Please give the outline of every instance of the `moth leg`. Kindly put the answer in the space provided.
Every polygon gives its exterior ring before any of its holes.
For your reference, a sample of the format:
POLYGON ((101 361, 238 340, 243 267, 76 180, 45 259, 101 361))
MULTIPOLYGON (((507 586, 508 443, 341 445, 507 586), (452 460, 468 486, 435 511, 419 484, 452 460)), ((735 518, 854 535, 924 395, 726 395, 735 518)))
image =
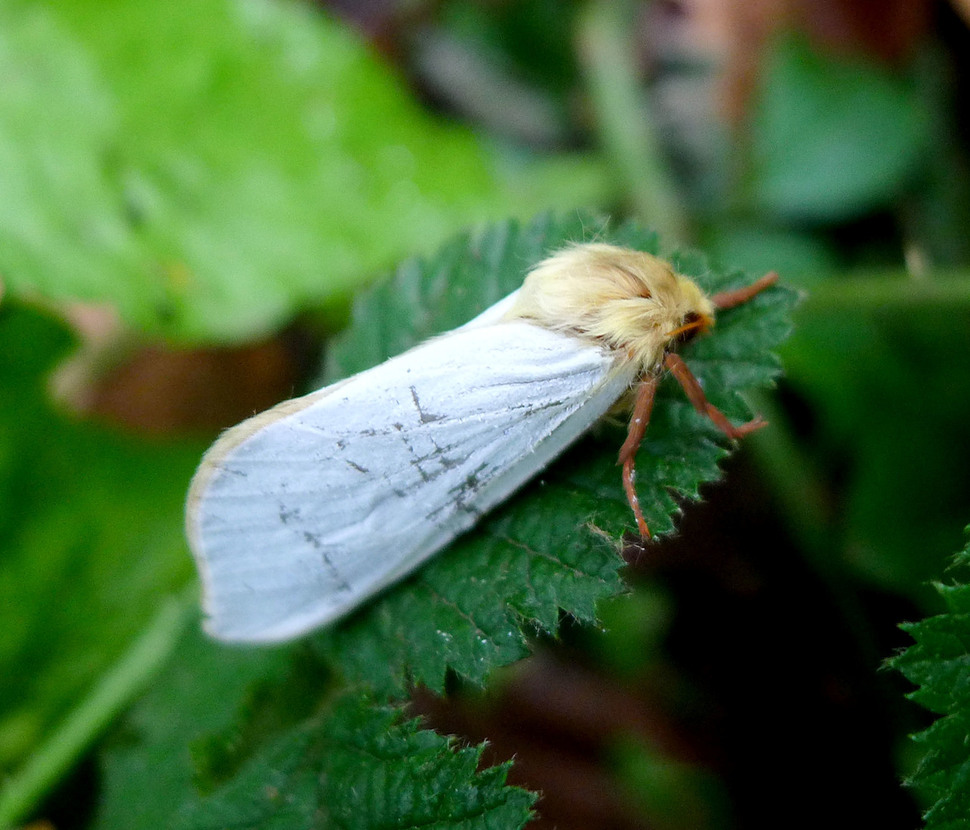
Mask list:
POLYGON ((777 272, 770 272, 749 285, 738 289, 717 293, 710 298, 717 309, 727 309, 745 303, 759 293, 777 282, 778 278, 777 272))
POLYGON ((622 477, 624 490, 634 514, 641 537, 647 538, 651 535, 639 504, 635 488, 635 477, 634 462, 636 453, 643 439, 652 411, 656 392, 660 379, 657 374, 642 381, 639 387, 629 425, 627 437, 620 449, 618 460, 623 469, 622 477))
POLYGON ((768 424, 759 416, 744 424, 737 426, 732 425, 725 415, 707 400, 700 383, 680 357, 673 353, 668 353, 665 359, 666 366, 678 381, 693 406, 700 414, 705 415, 729 438, 738 439, 768 424))

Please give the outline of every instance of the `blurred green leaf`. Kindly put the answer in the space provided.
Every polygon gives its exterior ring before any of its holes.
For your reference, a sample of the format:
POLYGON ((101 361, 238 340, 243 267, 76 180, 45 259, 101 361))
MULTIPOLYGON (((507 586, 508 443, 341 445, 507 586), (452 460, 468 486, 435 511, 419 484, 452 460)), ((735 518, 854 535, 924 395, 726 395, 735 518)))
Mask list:
POLYGON ((167 826, 177 812, 179 827, 228 826, 275 827, 417 827, 432 817, 453 827, 517 827, 525 821, 534 796, 503 786, 507 766, 475 772, 482 747, 456 750, 451 740, 417 728, 416 722, 403 720, 401 711, 377 707, 366 697, 326 702, 331 692, 326 670, 301 644, 272 649, 232 649, 206 639, 197 628, 183 637, 176 654, 151 691, 122 719, 102 748, 103 792, 93 827, 97 830, 135 830, 167 826), (306 718, 326 705, 325 713, 306 722, 306 718))
POLYGON ((467 41, 490 56, 494 62, 511 65, 517 74, 530 80, 549 94, 558 94, 563 109, 567 108, 567 100, 577 80, 576 60, 570 39, 574 30, 576 13, 581 4, 572 0, 523 0, 510 4, 486 6, 454 0, 441 3, 441 25, 450 35, 467 41))
POLYGON ((151 690, 123 717, 103 745, 101 755, 102 789, 92 827, 96 830, 153 830, 166 824, 179 805, 196 798, 196 784, 203 784, 207 790, 236 772, 234 756, 248 757, 275 728, 279 732, 280 721, 266 722, 268 711, 275 717, 284 711, 290 719, 281 725, 290 728, 310 712, 308 700, 317 700, 326 688, 324 674, 316 672, 314 691, 306 692, 301 677, 292 670, 293 656, 289 650, 231 650, 204 637, 198 625, 183 637, 174 656, 151 690), (266 694, 287 694, 281 705, 268 705, 266 694), (294 695, 294 677, 300 694, 294 695))
MULTIPOLYGON (((966 786, 970 772, 970 752, 966 738, 970 731, 970 583, 957 581, 950 585, 938 585, 937 589, 946 603, 946 613, 902 626, 916 642, 889 663, 920 688, 910 694, 911 698, 940 716, 929 728, 913 736, 922 751, 921 762, 907 783, 919 789, 932 804, 924 816, 926 830, 956 830, 970 826, 970 789, 966 786)), ((965 578, 970 560, 970 545, 955 558, 960 574, 965 578)))
MULTIPOLYGON (((10 293, 36 291, 47 297, 110 301, 130 326, 186 340, 247 339, 278 326, 304 304, 342 302, 363 278, 410 252, 430 249, 448 233, 482 215, 537 209, 536 195, 504 187, 496 178, 485 151, 471 131, 437 121, 422 111, 394 76, 348 30, 305 5, 265 0, 202 0, 189 4, 161 4, 138 0, 71 0, 51 5, 10 0, 0 5, 0 201, 0 268, 10 293)), ((582 159, 562 161, 541 200, 578 196, 567 170, 595 189, 582 159)))
POLYGON ((700 766, 672 759, 656 747, 628 738, 616 743, 611 753, 625 786, 644 816, 649 816, 649 826, 664 830, 693 830, 698 827, 713 830, 724 830, 731 825, 726 817, 730 814, 730 801, 723 785, 712 772, 700 766))
POLYGON ((188 620, 196 618, 194 595, 190 601, 188 592, 164 600, 151 621, 115 663, 103 671, 97 682, 79 699, 36 748, 19 769, 4 778, 0 792, 0 827, 8 827, 29 813, 49 790, 56 786, 60 778, 77 765, 78 760, 104 730, 154 678, 185 630, 188 620))
POLYGON ((970 235, 965 231, 970 225, 970 156, 961 129, 960 75, 947 55, 941 50, 929 48, 922 51, 916 63, 918 94, 923 103, 928 130, 932 137, 932 151, 926 154, 924 172, 901 217, 911 250, 915 248, 929 269, 970 265, 970 235))
POLYGON ((205 828, 271 828, 300 830, 329 827, 357 830, 428 827, 479 830, 522 827, 529 820, 535 796, 521 789, 504 786, 509 764, 478 770, 483 746, 457 748, 453 740, 419 728, 416 720, 405 720, 400 709, 375 706, 365 698, 353 697, 339 701, 326 718, 299 726, 249 763, 235 779, 214 794, 184 808, 175 826, 181 830, 201 830, 205 828))
MULTIPOLYGON (((604 429, 601 435, 588 438, 403 585, 384 594, 345 623, 317 637, 318 645, 332 655, 350 678, 363 681, 382 694, 398 694, 409 680, 441 691, 448 668, 474 683, 482 683, 490 671, 527 654, 525 635, 536 630, 556 631, 560 613, 592 622, 597 601, 620 590, 618 549, 597 532, 617 539, 633 520, 621 486, 615 455, 623 437, 618 429, 604 429)), ((612 229, 592 214, 561 218, 543 217, 528 225, 502 223, 447 244, 435 258, 405 263, 387 280, 357 302, 354 324, 331 352, 331 377, 359 371, 428 337, 464 322, 521 284, 526 268, 568 241, 595 239, 657 252, 657 237, 632 225, 612 229)), ((726 453, 716 429, 687 403, 677 384, 664 382, 638 463, 638 490, 646 517, 655 533, 671 532, 678 498, 697 499, 700 483, 718 478, 718 462, 726 453)), ((792 291, 776 288, 723 315, 713 336, 696 342, 684 354, 712 401, 736 419, 751 417, 737 390, 768 384, 780 368, 770 350, 788 334, 787 313, 795 299, 792 291)), ((712 273, 702 256, 688 253, 672 257, 676 265, 711 291, 751 281, 741 273, 712 273)))
POLYGON ((583 642, 585 650, 597 655, 611 675, 630 681, 638 678, 662 661, 664 641, 669 632, 674 616, 673 600, 658 582, 647 582, 641 579, 629 593, 598 603, 597 610, 601 628, 588 627, 573 633, 573 637, 583 642))
POLYGON ((62 718, 126 649, 152 616, 162 598, 186 585, 192 569, 182 535, 182 508, 186 483, 202 449, 196 442, 146 441, 99 426, 75 422, 52 411, 46 389, 46 370, 64 353, 69 341, 63 327, 45 315, 10 301, 0 307, 0 506, 0 668, 0 768, 8 769, 27 756, 48 729, 62 718))
POLYGON ((819 236, 806 232, 774 227, 724 223, 711 229, 705 234, 704 249, 715 261, 726 263, 755 274, 777 271, 786 285, 809 290, 837 270, 838 262, 833 245, 819 236))
POLYGON ((914 281, 899 275, 896 280, 860 277, 819 287, 799 311, 797 333, 783 348, 787 382, 811 403, 815 419, 815 461, 838 474, 832 498, 838 505, 838 526, 831 531, 842 535, 845 561, 868 581, 911 596, 922 596, 926 581, 938 573, 954 534, 959 532, 968 496, 966 473, 970 450, 966 427, 967 403, 970 398, 970 354, 966 347, 966 332, 970 326, 970 283, 965 279, 914 281))
POLYGON ((872 63, 824 55, 799 38, 790 37, 779 42, 766 71, 752 127, 752 196, 758 208, 783 218, 816 221, 844 220, 887 205, 910 182, 929 147, 928 117, 915 84, 872 63))

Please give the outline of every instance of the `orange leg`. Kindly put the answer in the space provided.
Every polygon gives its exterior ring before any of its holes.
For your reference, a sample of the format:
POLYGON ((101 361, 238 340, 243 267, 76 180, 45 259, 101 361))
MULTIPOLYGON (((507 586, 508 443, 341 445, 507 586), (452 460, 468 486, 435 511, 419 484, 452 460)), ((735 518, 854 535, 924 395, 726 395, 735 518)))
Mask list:
POLYGON ((639 504, 635 489, 635 479, 634 460, 645 433, 652 411, 656 391, 660 380, 660 376, 653 376, 641 381, 628 429, 628 435, 620 450, 618 462, 623 467, 623 486, 637 523, 638 529, 642 537, 647 538, 651 535, 639 504))
MULTIPOLYGON (((628 429, 628 435, 619 452, 618 462, 623 468, 623 486, 636 520, 639 532, 643 538, 649 538, 651 534, 642 512, 635 489, 634 459, 644 436, 651 414, 660 376, 654 375, 641 381, 628 429)), ((737 439, 768 424, 759 416, 743 425, 733 426, 725 415, 708 401, 699 382, 681 358, 673 353, 668 353, 665 360, 666 366, 682 386, 688 398, 697 411, 707 416, 728 438, 737 439)), ((726 309, 742 304, 778 281, 777 273, 771 272, 748 286, 714 295, 710 298, 717 309, 726 309)))
POLYGON ((737 289, 716 294, 710 298, 717 309, 728 309, 744 303, 759 293, 777 282, 779 275, 775 272, 770 272, 750 285, 737 289))
POLYGON ((665 359, 665 364, 680 384, 691 403, 699 413, 707 416, 728 438, 737 439, 767 425, 765 421, 759 416, 752 420, 739 426, 732 425, 725 415, 707 400, 700 383, 680 357, 673 353, 668 353, 665 359))

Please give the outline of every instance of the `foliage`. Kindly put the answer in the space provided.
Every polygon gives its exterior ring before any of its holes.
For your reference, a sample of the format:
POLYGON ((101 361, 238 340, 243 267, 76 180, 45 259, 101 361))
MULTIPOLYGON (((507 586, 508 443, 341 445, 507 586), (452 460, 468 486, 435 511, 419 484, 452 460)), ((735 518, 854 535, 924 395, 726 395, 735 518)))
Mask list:
MULTIPOLYGON (((394 76, 343 26, 290 2, 212 0, 163 6, 134 0, 95 3, 79 0, 49 5, 10 0, 0 5, 0 69, 8 80, 0 91, 0 266, 12 291, 36 290, 48 298, 109 301, 131 326, 187 340, 240 340, 274 329, 306 304, 341 303, 364 277, 414 249, 416 238, 426 250, 474 217, 549 204, 541 191, 522 199, 494 176, 487 154, 470 130, 434 120, 417 106, 394 76)), ((584 167, 577 163, 557 174, 555 198, 576 199, 561 187, 584 167)))
MULTIPOLYGON (((926 830, 953 830, 970 826, 970 793, 966 785, 970 764, 967 737, 970 732, 970 596, 970 585, 965 581, 956 581, 949 585, 937 584, 937 589, 946 606, 945 613, 902 626, 916 642, 889 662, 919 688, 908 696, 940 717, 928 728, 912 737, 920 747, 922 758, 907 782, 918 789, 931 805, 924 815, 926 830)), ((953 569, 965 577, 970 560, 970 544, 955 559, 953 569)))
POLYGON ((520 789, 503 786, 509 765, 495 766, 476 772, 483 748, 456 748, 453 740, 419 728, 417 720, 404 720, 399 709, 377 706, 371 700, 355 696, 338 702, 325 720, 302 725, 279 739, 268 751, 249 764, 221 792, 183 809, 174 826, 183 830, 227 827, 284 828, 332 827, 358 830, 432 826, 467 830, 522 827, 528 820, 535 796, 520 789))
POLYGON ((9 301, 0 308, 0 479, 0 536, 4 553, 0 577, 0 664, 19 669, 0 672, 0 765, 6 768, 29 754, 48 728, 123 654, 127 646, 149 622, 159 599, 191 579, 179 521, 185 485, 202 447, 199 442, 151 442, 72 420, 52 409, 44 379, 51 365, 63 355, 70 341, 61 324, 35 310, 9 301))
POLYGON ((766 69, 753 136, 753 199, 767 212, 798 220, 829 221, 848 218, 884 205, 918 169, 929 140, 928 117, 912 83, 863 60, 839 60, 817 53, 804 39, 789 38, 780 43, 766 69), (873 146, 880 147, 880 164, 869 163, 873 146))
MULTIPOLYGON (((633 20, 634 3, 485 3, 327 4, 364 20, 359 29, 294 0, 204 0, 184 6, 133 0, 0 1, 0 675, 0 827, 35 815, 56 825, 125 828, 244 826, 378 823, 405 827, 435 815, 455 827, 521 826, 533 797, 509 785, 490 748, 449 741, 419 726, 398 700, 413 683, 448 692, 506 688, 493 674, 540 643, 584 666, 610 664, 602 683, 636 685, 636 728, 658 726, 612 746, 636 792, 639 823, 755 826, 778 814, 770 797, 862 825, 913 826, 916 808, 900 794, 887 759, 909 727, 904 713, 869 702, 890 700, 893 673, 875 672, 901 619, 948 610, 908 628, 917 642, 893 663, 921 688, 912 697, 942 717, 917 738, 925 759, 909 778, 930 801, 929 828, 965 826, 964 584, 929 590, 966 519, 970 374, 970 163, 965 132, 966 31, 952 3, 888 62, 853 44, 852 26, 838 27, 838 50, 821 45, 817 31, 772 39, 753 85, 729 73, 753 66, 759 43, 729 40, 736 62, 692 36, 690 4, 641 4, 662 17, 633 20), (666 382, 637 467, 651 526, 668 538, 676 511, 703 492, 709 505, 687 509, 681 535, 640 551, 634 616, 614 599, 602 630, 602 600, 622 590, 618 542, 630 522, 614 462, 622 428, 607 424, 412 578, 335 628, 288 647, 249 651, 221 648, 198 634, 195 580, 180 528, 185 485, 211 435, 148 437, 66 409, 52 400, 50 374, 80 347, 66 324, 79 300, 111 309, 129 342, 174 345, 252 343, 311 311, 311 326, 340 319, 362 287, 403 259, 389 279, 358 299, 352 327, 326 351, 330 377, 355 371, 463 321, 516 285, 525 265, 564 239, 604 238, 654 250, 658 241, 637 226, 570 209, 583 204, 665 230, 666 253, 685 239, 753 275, 777 269, 786 285, 808 289, 786 343, 791 292, 779 289, 723 316, 713 336, 693 344, 686 358, 714 401, 736 420, 751 414, 736 393, 766 385, 776 374, 775 344, 786 367, 780 396, 751 399, 772 426, 748 438, 723 487, 703 488, 728 455, 723 441, 666 382), (841 789, 817 778, 835 753, 868 759, 841 789), (832 726, 833 743, 814 753, 800 738, 817 722, 832 726), (802 616, 812 652, 803 652, 777 608, 802 616), (815 713, 784 708, 814 691, 831 707, 815 713), (739 119, 730 93, 750 88, 739 119), (558 210, 529 224, 498 220, 558 210), (737 696, 711 694, 721 674, 737 696), (738 594, 724 606, 712 584, 738 594), (883 790, 866 789, 885 765, 883 790), (708 783, 719 796, 698 810, 708 783)), ((672 256, 709 288, 748 279, 688 253, 672 256)), ((603 746, 586 735, 570 742, 590 765, 605 766, 603 746)), ((868 36, 899 44, 890 5, 868 36)), ((149 407, 178 391, 144 390, 149 407)), ((544 780, 540 814, 556 795, 544 780)))
POLYGON ((480 749, 455 747, 452 741, 420 728, 397 707, 382 706, 363 696, 346 696, 315 716, 326 669, 303 652, 236 650, 215 647, 195 631, 185 637, 171 668, 125 720, 125 729, 114 737, 105 755, 104 793, 94 825, 102 830, 158 827, 170 817, 174 827, 413 827, 433 816, 449 827, 515 827, 526 821, 533 798, 522 790, 504 787, 505 766, 475 772, 480 749))

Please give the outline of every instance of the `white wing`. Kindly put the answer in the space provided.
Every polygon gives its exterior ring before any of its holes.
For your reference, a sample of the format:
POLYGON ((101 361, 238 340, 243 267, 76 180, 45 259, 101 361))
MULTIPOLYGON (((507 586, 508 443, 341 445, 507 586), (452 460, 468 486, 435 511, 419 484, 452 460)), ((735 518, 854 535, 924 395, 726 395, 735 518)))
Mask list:
POLYGON ((208 451, 193 482, 187 509, 188 536, 202 576, 208 632, 226 640, 272 641, 295 637, 348 612, 363 600, 415 568, 533 476, 602 416, 634 380, 629 363, 574 338, 519 321, 466 327, 430 341, 376 367, 300 399, 287 402, 230 430, 208 451))

